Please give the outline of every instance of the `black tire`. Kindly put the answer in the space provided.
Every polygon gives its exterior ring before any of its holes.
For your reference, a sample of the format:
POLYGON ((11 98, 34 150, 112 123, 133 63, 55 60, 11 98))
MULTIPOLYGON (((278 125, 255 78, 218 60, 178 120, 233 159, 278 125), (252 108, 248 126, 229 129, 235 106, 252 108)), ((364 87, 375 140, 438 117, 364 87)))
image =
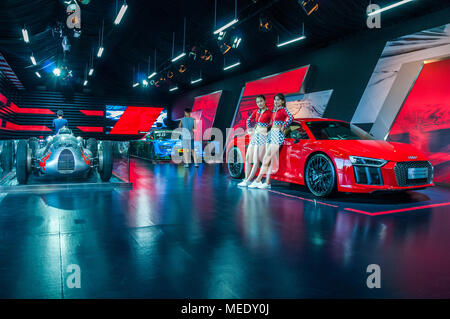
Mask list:
POLYGON ((112 175, 113 159, 113 145, 111 141, 103 141, 101 144, 99 154, 99 161, 101 164, 99 168, 99 173, 101 178, 103 182, 108 182, 110 179, 112 175))
POLYGON ((231 177, 235 179, 241 179, 243 178, 245 174, 244 165, 244 159, 240 150, 238 147, 232 147, 228 152, 227 160, 228 166, 228 170, 231 177))
POLYGON ((16 176, 19 184, 25 184, 27 183, 28 175, 28 145, 27 141, 21 139, 18 143, 17 147, 16 160, 16 176))
POLYGON ((1 162, 2 163, 0 163, 4 172, 9 172, 12 170, 13 164, 13 141, 11 140, 5 140, 7 141, 3 141, 3 145, 1 155, 0 153, 1 159, 0 157, 1 162))
POLYGON ((306 185, 311 193, 318 197, 327 197, 335 191, 336 187, 336 174, 334 166, 330 158, 323 154, 319 153, 314 155, 308 160, 305 171, 305 179, 306 185))
POLYGON ((98 144, 97 140, 93 138, 89 138, 86 143, 86 148, 92 153, 93 157, 97 157, 98 153, 98 144))

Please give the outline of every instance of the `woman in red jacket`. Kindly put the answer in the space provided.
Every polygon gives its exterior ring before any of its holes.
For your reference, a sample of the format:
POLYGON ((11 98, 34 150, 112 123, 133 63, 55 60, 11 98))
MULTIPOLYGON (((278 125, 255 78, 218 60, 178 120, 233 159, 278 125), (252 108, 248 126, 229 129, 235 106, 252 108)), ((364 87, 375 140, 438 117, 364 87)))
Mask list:
POLYGON ((283 94, 280 93, 275 95, 272 119, 272 126, 268 136, 266 151, 260 172, 256 180, 247 187, 252 188, 257 188, 264 189, 271 188, 270 181, 270 176, 272 164, 274 160, 278 160, 278 156, 280 147, 283 143, 285 136, 285 131, 291 123, 293 118, 291 114, 286 107, 286 100, 283 94), (265 183, 261 183, 263 176, 267 174, 265 183))
POLYGON ((250 129, 252 121, 255 121, 256 123, 246 154, 245 169, 245 179, 237 185, 243 187, 248 186, 255 175, 263 158, 266 146, 268 128, 270 124, 272 115, 266 104, 266 100, 264 95, 258 95, 256 98, 256 103, 259 110, 255 110, 247 120, 247 129, 250 129))

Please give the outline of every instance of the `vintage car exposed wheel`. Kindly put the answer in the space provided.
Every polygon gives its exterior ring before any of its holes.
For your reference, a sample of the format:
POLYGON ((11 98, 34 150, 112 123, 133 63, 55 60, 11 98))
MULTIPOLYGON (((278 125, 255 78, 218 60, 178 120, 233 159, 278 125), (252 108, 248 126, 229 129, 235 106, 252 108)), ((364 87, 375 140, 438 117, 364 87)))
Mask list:
POLYGON ((326 155, 318 153, 312 156, 309 160, 306 167, 305 174, 305 178, 306 184, 309 190, 316 196, 320 197, 324 197, 328 196, 335 190, 336 182, 336 175, 333 163, 326 155))
POLYGON ((93 138, 89 138, 86 143, 86 148, 92 153, 93 157, 97 157, 98 153, 98 144, 97 140, 93 138))
POLYGON ((1 166, 4 172, 9 172, 12 170, 13 162, 13 141, 11 140, 6 140, 4 141, 0 141, 2 144, 0 155, 1 166))
POLYGON ((20 140, 17 145, 16 162, 16 176, 19 184, 26 184, 30 170, 31 166, 31 149, 29 149, 27 141, 23 140, 20 140))
POLYGON ((35 156, 37 151, 39 148, 39 143, 37 138, 35 137, 31 137, 29 140, 29 144, 31 151, 31 153, 33 157, 35 156))
POLYGON ((232 147, 229 151, 227 156, 228 168, 229 174, 230 174, 232 178, 239 179, 243 178, 245 173, 244 170, 244 162, 242 154, 239 148, 237 147, 232 147))
POLYGON ((103 182, 105 182, 109 181, 112 175, 113 157, 113 146, 111 141, 103 141, 99 146, 98 152, 99 160, 99 165, 98 170, 101 178, 103 182))

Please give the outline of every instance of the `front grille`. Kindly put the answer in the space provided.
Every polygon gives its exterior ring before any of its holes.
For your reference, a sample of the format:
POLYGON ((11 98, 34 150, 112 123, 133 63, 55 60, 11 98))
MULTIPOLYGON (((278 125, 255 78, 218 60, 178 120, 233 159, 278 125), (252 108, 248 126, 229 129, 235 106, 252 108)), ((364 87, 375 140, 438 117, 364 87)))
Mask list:
POLYGON ((58 171, 61 173, 71 173, 74 171, 75 165, 73 153, 69 150, 65 149, 60 153, 58 161, 58 171))
POLYGON ((383 185, 383 180, 380 168, 376 167, 360 166, 354 166, 354 170, 356 182, 357 184, 372 185, 383 185))
POLYGON ((401 187, 414 186, 429 184, 432 182, 433 169, 431 163, 427 161, 414 161, 410 162, 399 162, 396 164, 394 169, 398 185, 401 187), (428 171, 428 177, 424 178, 408 179, 408 168, 426 168, 428 171))

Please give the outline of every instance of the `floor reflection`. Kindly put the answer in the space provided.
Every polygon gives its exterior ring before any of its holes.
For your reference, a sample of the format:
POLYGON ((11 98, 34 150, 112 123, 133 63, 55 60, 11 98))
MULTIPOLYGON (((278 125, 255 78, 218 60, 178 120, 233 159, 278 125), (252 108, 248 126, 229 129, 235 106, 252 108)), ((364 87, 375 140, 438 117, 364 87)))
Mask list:
MULTIPOLYGON (((249 298, 295 298, 450 297, 449 213, 447 207, 432 207, 406 213, 377 216, 356 214, 345 210, 352 201, 343 197, 319 201, 295 187, 275 183, 271 192, 241 188, 226 174, 224 165, 204 165, 187 168, 168 163, 156 164, 133 159, 130 164, 130 179, 133 183, 132 191, 60 192, 44 194, 0 194, 0 267, 5 275, 0 278, 0 297, 9 298, 249 298), (63 284, 67 274, 65 270, 69 264, 79 264, 83 274, 82 289, 69 289, 63 284), (380 264, 382 271, 382 289, 374 291, 366 287, 366 266, 373 263, 380 264)), ((359 194, 357 205, 368 210, 379 204, 381 208, 415 204, 418 197, 420 201, 436 201, 448 198, 449 190, 435 188, 398 199, 389 198, 380 204, 369 196, 366 205, 359 194)))

